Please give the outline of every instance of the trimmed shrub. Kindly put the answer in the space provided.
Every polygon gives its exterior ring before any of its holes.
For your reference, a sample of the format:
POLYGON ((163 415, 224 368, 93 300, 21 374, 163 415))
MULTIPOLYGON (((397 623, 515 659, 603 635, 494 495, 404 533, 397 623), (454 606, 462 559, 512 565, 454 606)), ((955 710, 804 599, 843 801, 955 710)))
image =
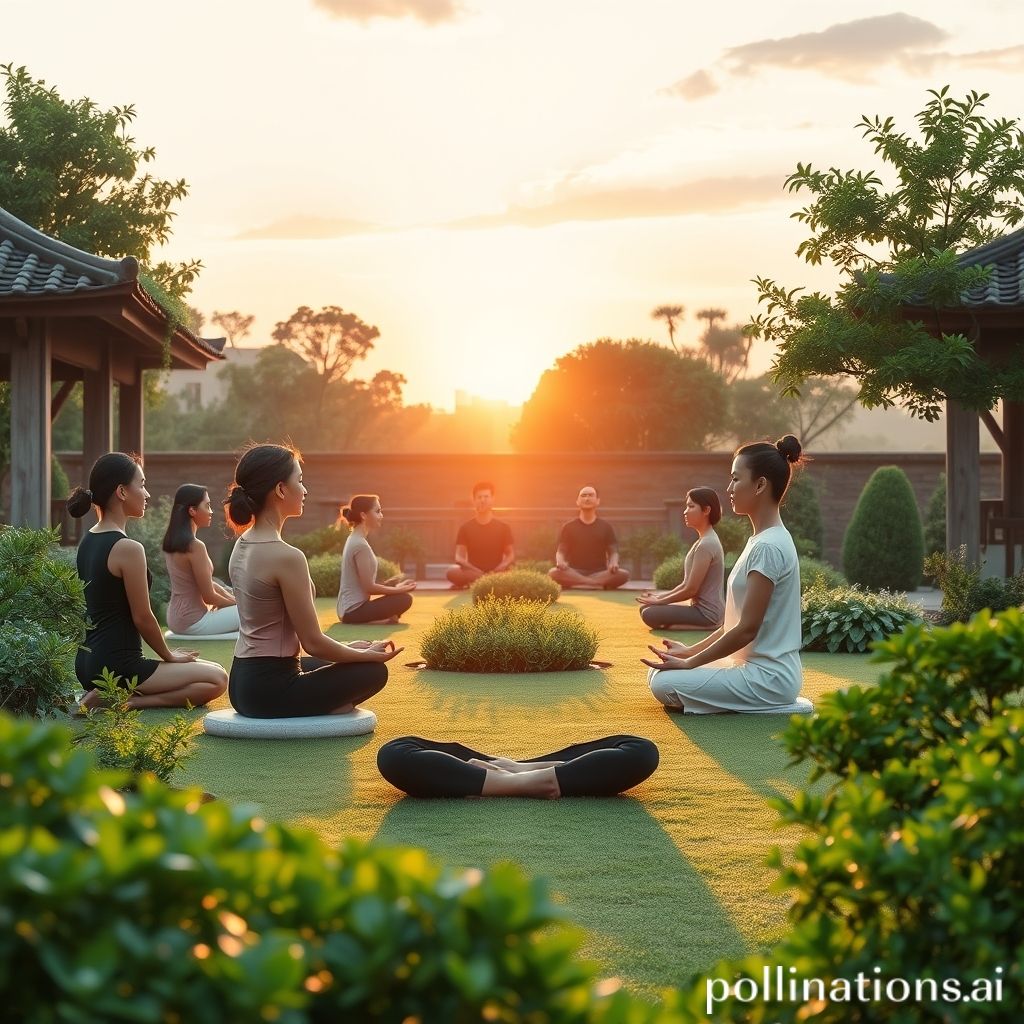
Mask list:
POLYGON ((561 587, 545 573, 535 572, 519 568, 499 573, 486 574, 475 581, 469 589, 473 602, 477 603, 490 597, 505 598, 518 598, 530 601, 539 601, 547 604, 557 600, 561 592, 561 587))
POLYGON ((418 565, 424 560, 426 553, 426 548, 422 538, 417 532, 408 527, 400 525, 386 525, 381 534, 380 539, 377 545, 384 556, 391 561, 401 566, 411 562, 418 565))
POLYGON ((794 477, 786 494, 781 510, 781 518, 789 531, 800 554, 812 558, 820 558, 823 546, 824 529, 819 499, 818 485, 801 472, 794 477))
POLYGON ((915 590, 921 583, 924 553, 923 529, 914 494, 906 474, 895 465, 877 469, 865 485, 846 531, 843 546, 843 571, 849 581, 872 590, 915 590))
POLYGON ((565 912, 551 900, 543 883, 529 880, 511 863, 462 873, 439 867, 421 850, 378 847, 349 839, 333 849, 307 830, 268 823, 224 802, 201 803, 198 790, 176 793, 152 778, 138 778, 136 792, 123 795, 111 788, 125 783, 125 775, 98 771, 89 752, 72 748, 67 728, 20 723, 0 715, 0 917, 0 988, 8 1021, 186 1021, 202 1024, 259 1021, 304 1024, 326 1021, 418 1021, 577 1024, 678 1024, 682 1018, 670 1009, 659 1009, 623 992, 599 996, 594 965, 577 959, 581 935, 565 925, 565 912))
POLYGON ((43 718, 65 711, 73 704, 78 685, 74 670, 75 656, 86 632, 84 588, 73 563, 56 547, 57 531, 5 528, 0 528, 0 710, 43 718))
MULTIPOLYGON (((954 1020, 966 1024, 1009 1021, 1024 1002, 1024 976, 1018 967, 1024 944, 1024 893, 1019 868, 1024 859, 1024 832, 1018 811, 1024 802, 1024 710, 1005 703, 1019 689, 1024 658, 1024 616, 1016 609, 939 630, 913 625, 879 646, 879 659, 890 665, 876 686, 853 686, 820 699, 817 717, 793 718, 782 739, 794 762, 810 758, 813 778, 831 780, 825 792, 804 792, 778 802, 785 823, 803 827, 806 836, 785 864, 777 852, 773 860, 791 897, 791 934, 765 955, 717 965, 707 979, 761 978, 764 969, 796 979, 823 979, 827 995, 847 981, 846 998, 779 999, 745 1004, 731 998, 714 1007, 713 1020, 738 1024, 870 1021, 875 1024, 954 1020), (924 997, 861 1001, 855 993, 858 975, 873 983, 901 979, 924 983, 924 997), (945 979, 959 984, 971 1003, 946 999, 945 979)), ((696 978, 684 1012, 686 1021, 704 1020, 706 983, 696 978)))
POLYGON ((506 597, 489 597, 476 604, 469 604, 449 610, 428 628, 421 642, 421 653, 428 668, 446 671, 501 673, 515 673, 577 670, 586 668, 596 655, 598 634, 573 607, 549 610, 547 603, 506 597))
POLYGON ((636 575, 641 578, 646 567, 655 567, 672 555, 680 552, 683 548, 683 541, 674 534, 665 533, 653 527, 643 527, 633 532, 619 542, 619 549, 621 560, 630 562, 636 575))
POLYGON ((820 579, 828 589, 840 588, 848 585, 845 577, 828 563, 808 557, 800 557, 801 593, 805 593, 813 584, 820 579))
POLYGON ((745 516, 739 516, 723 508, 723 516, 715 528, 726 554, 740 554, 752 534, 752 529, 749 518, 745 516))
POLYGON ((901 594, 862 591, 857 585, 830 589, 822 576, 818 576, 802 596, 802 649, 835 652, 864 653, 872 643, 880 641, 910 624, 921 622, 920 611, 901 594))
POLYGON ((186 715, 179 713, 167 723, 155 726, 143 726, 141 710, 129 708, 129 701, 137 686, 137 679, 130 680, 124 687, 118 685, 119 677, 105 669, 95 684, 103 695, 104 709, 100 711, 89 711, 81 734, 76 738, 76 742, 93 752, 98 767, 130 773, 128 788, 134 787, 137 776, 148 772, 165 784, 193 753, 193 724, 186 715))
POLYGON ((517 560, 514 564, 514 570, 519 571, 538 573, 545 575, 554 567, 554 563, 550 560, 538 559, 533 560, 529 559, 517 560))
POLYGON ((686 555, 682 552, 666 558, 655 570, 653 576, 653 583, 656 590, 670 590, 681 584, 684 573, 684 563, 686 555))
POLYGON ((966 546, 962 546, 957 552, 936 552, 925 559, 925 571, 942 591, 942 615, 947 622, 966 621, 984 608, 996 612, 1024 604, 1024 571, 1011 578, 981 578, 981 566, 968 563, 966 546))
MULTIPOLYGON (((315 588, 317 596, 336 596, 340 590, 341 560, 340 554, 322 554, 308 558, 310 576, 315 588)), ((378 557, 376 581, 381 582, 401 574, 400 566, 385 558, 378 557)))
POLYGON ((318 555, 335 554, 340 555, 350 532, 347 527, 343 530, 335 526, 326 526, 321 528, 291 537, 285 537, 288 543, 302 551, 309 560, 318 555))

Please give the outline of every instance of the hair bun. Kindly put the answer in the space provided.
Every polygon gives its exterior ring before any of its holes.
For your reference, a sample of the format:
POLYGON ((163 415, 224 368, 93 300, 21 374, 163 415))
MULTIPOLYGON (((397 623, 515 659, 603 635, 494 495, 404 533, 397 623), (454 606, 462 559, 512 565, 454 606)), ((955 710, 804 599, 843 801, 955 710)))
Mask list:
POLYGON ((341 510, 341 516, 350 524, 354 525, 356 522, 356 517, 350 506, 344 506, 341 510))
POLYGON ((802 450, 801 442, 793 434, 787 434, 781 438, 775 443, 778 450, 789 463, 794 464, 800 461, 802 450))
POLYGON ((94 497, 92 490, 80 487, 76 487, 69 495, 66 500, 66 507, 69 514, 75 518, 80 518, 87 514, 93 505, 94 497))

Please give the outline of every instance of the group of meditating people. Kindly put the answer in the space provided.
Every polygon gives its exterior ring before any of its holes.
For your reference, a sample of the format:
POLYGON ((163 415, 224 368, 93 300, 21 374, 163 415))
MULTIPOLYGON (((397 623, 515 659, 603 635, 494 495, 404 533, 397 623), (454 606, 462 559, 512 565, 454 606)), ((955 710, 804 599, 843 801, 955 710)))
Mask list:
MULTIPOLYGON (((230 672, 192 650, 170 649, 149 603, 150 575, 143 546, 125 535, 127 520, 144 515, 148 496, 141 461, 123 453, 104 454, 92 467, 88 488, 76 488, 68 499, 69 513, 79 517, 95 507, 98 520, 79 545, 77 565, 85 586, 89 630, 75 662, 85 710, 100 704, 95 682, 105 668, 136 685, 130 704, 136 708, 203 706, 226 692, 237 713, 257 719, 345 714, 385 688, 389 663, 405 649, 390 640, 336 641, 321 630, 305 555, 281 538, 286 520, 302 515, 306 494, 298 452, 288 446, 259 443, 241 455, 224 509, 237 538, 229 560, 230 589, 214 580, 212 563, 196 531, 212 521, 208 491, 192 484, 178 489, 163 546, 172 588, 168 625, 196 636, 238 631, 230 672), (143 657, 143 638, 158 658, 143 657)), ((723 608, 724 557, 714 527, 722 512, 718 495, 711 487, 688 492, 684 519, 699 535, 686 557, 683 583, 665 594, 641 593, 641 617, 653 628, 676 626, 714 631, 692 646, 666 639, 645 658, 651 692, 667 707, 697 714, 770 710, 790 705, 799 694, 801 629, 799 564, 795 546, 778 513, 795 465, 801 461, 800 441, 789 434, 775 443, 759 442, 737 449, 727 490, 734 512, 749 517, 754 531, 730 575, 723 608)), ((409 736, 389 741, 379 750, 378 765, 384 777, 412 796, 607 796, 630 788, 649 776, 659 763, 656 745, 638 736, 616 735, 568 747, 525 761, 496 757, 463 746, 409 736)), ((384 520, 378 497, 361 494, 341 511, 352 530, 342 554, 338 613, 343 623, 393 622, 410 607, 415 583, 399 579, 376 583, 377 560, 367 538, 384 520)), ((598 490, 584 486, 577 497, 578 518, 562 528, 552 576, 567 586, 612 589, 629 578, 619 567, 612 528, 597 530, 598 490), (604 552, 604 566, 576 560, 582 536, 584 550, 604 552)), ((466 523, 457 542, 453 586, 487 570, 473 560, 474 533, 466 523)), ((477 486, 475 525, 491 524, 494 488, 477 486)), ((498 568, 512 550, 502 531, 498 568)))

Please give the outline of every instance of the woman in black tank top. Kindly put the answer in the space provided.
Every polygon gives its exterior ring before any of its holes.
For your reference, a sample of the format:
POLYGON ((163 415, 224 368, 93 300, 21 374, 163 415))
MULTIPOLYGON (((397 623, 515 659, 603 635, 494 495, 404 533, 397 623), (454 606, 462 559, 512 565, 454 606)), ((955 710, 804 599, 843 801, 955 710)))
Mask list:
POLYGON ((138 686, 129 704, 134 708, 202 706, 225 692, 228 677, 220 664, 199 660, 195 651, 170 651, 150 606, 148 592, 152 580, 141 544, 125 536, 126 519, 144 516, 148 496, 140 462, 124 453, 107 453, 92 467, 88 489, 76 488, 66 501, 70 514, 79 518, 95 505, 99 523, 86 533, 78 549, 77 570, 84 583, 89 628, 83 645, 76 657, 76 674, 87 694, 81 704, 87 708, 96 707, 95 682, 105 668, 120 677, 122 686, 134 679, 138 686), (160 660, 143 657, 142 639, 158 654, 160 660))

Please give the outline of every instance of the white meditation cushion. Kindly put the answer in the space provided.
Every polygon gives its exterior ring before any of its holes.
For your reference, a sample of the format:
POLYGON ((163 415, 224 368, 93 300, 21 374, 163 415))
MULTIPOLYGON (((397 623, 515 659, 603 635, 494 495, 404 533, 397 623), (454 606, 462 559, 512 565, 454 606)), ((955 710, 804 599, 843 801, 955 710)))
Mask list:
POLYGON ((182 643, 189 643, 193 641, 208 641, 231 640, 233 641, 238 639, 238 631, 201 635, 194 635, 178 634, 168 629, 164 633, 165 640, 182 643))
POLYGON ((750 714, 802 714, 809 715, 814 713, 814 707, 811 701, 807 698, 799 695, 793 703, 776 707, 764 708, 754 708, 746 709, 743 713, 750 714))
POLYGON ((283 718, 253 718, 240 715, 232 709, 217 710, 207 713, 203 721, 206 734, 230 738, 274 739, 297 739, 365 735, 373 732, 378 721, 374 711, 358 708, 346 714, 283 718))

